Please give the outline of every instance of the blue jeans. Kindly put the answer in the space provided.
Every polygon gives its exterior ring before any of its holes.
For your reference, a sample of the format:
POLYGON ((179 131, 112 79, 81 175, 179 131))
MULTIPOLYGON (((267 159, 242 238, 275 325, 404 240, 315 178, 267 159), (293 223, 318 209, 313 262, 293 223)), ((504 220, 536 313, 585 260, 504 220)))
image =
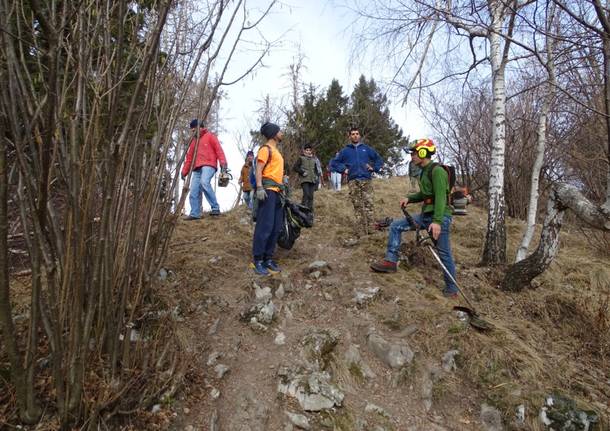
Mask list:
POLYGON ((271 190, 266 190, 267 194, 267 198, 263 201, 258 201, 256 223, 253 238, 253 257, 254 261, 266 260, 272 258, 275 250, 284 219, 284 213, 279 193, 271 190))
POLYGON ((244 201, 244 202, 248 208, 252 209, 252 191, 242 191, 242 197, 244 201))
MULTIPOLYGON (((445 216, 441 225, 441 233, 436 243, 436 250, 441 260, 454 279, 456 278, 456 271, 450 245, 449 233, 452 220, 451 216, 445 216)), ((392 222, 389 229, 389 234, 386 254, 385 259, 392 262, 398 262, 399 258, 399 250, 401 243, 401 238, 402 232, 410 230, 415 230, 415 226, 411 226, 405 218, 401 218, 392 222)), ((419 214, 413 217, 416 223, 419 224, 421 229, 428 229, 432 221, 432 214, 419 214)), ((445 292, 449 294, 458 293, 456 285, 442 269, 446 287, 445 292)), ((430 261, 436 263, 434 257, 430 255, 430 261)))
POLYGON ((219 211, 219 206, 211 181, 216 172, 216 168, 209 166, 204 166, 200 169, 192 171, 191 182, 191 188, 189 196, 189 201, 191 209, 190 216, 198 218, 202 217, 201 210, 201 194, 203 193, 210 206, 213 211, 219 211))

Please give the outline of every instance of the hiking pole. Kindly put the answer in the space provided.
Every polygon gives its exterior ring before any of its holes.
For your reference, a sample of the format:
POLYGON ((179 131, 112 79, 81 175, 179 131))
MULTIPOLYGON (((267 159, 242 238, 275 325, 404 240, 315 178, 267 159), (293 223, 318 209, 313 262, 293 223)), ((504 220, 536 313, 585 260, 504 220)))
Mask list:
POLYGON ((434 257, 441 267, 443 271, 452 281, 466 302, 471 308, 473 313, 476 315, 475 308, 471 302, 460 287, 455 279, 443 263, 436 250, 436 242, 426 230, 428 234, 427 238, 422 238, 420 225, 417 223, 409 213, 405 206, 401 206, 402 211, 406 219, 409 224, 416 227, 416 243, 426 245, 434 257))

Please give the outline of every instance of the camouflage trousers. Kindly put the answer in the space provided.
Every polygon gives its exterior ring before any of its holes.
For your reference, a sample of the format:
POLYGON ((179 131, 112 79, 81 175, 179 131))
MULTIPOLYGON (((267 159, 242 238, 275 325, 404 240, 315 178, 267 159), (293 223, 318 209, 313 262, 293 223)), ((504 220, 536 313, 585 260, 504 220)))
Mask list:
POLYGON ((374 214, 374 194, 371 180, 352 180, 348 182, 349 196, 354 208, 356 218, 356 222, 354 226, 354 232, 358 234, 369 234, 373 232, 374 214))

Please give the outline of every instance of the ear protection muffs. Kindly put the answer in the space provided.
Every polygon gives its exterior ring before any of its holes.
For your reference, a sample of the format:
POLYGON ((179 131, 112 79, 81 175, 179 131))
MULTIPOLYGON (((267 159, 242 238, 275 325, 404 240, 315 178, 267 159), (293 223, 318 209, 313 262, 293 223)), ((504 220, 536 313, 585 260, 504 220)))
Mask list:
POLYGON ((417 141, 416 145, 412 149, 417 152, 418 157, 422 159, 429 157, 436 153, 436 147, 431 139, 422 139, 417 141))

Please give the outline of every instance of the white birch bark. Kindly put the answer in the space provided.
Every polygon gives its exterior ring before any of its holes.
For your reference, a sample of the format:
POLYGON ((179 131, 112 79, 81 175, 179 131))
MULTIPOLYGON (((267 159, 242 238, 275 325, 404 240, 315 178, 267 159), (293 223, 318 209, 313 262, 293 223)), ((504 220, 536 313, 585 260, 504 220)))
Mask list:
POLYGON ((565 212, 569 208, 583 221, 595 229, 610 232, 610 216, 604 212, 602 206, 598 207, 591 203, 576 187, 562 183, 554 185, 547 204, 547 212, 542 230, 539 244, 535 252, 523 260, 513 265, 507 271, 501 287, 505 290, 519 291, 530 284, 533 279, 544 272, 557 255, 560 245, 559 236, 565 212))
POLYGON ((553 51, 554 47, 554 38, 548 36, 554 20, 554 9, 550 10, 546 27, 547 33, 546 43, 547 61, 546 66, 548 77, 544 99, 538 124, 537 137, 536 157, 532 168, 530 194, 527 217, 527 226, 521 242, 516 254, 515 263, 523 260, 526 256, 535 230, 539 193, 540 173, 542 168, 546 143, 546 133, 548 113, 554 96, 555 80, 555 72, 553 51))
POLYGON ((485 245, 482 260, 482 264, 491 265, 505 263, 506 259, 505 201, 503 184, 504 180, 505 156, 505 127, 506 103, 505 72, 506 60, 503 55, 502 42, 502 26, 504 19, 505 9, 502 3, 496 0, 490 0, 489 4, 492 20, 490 31, 488 37, 490 44, 490 58, 492 69, 492 92, 493 96, 492 107, 492 147, 488 193, 489 197, 488 220, 485 245))

